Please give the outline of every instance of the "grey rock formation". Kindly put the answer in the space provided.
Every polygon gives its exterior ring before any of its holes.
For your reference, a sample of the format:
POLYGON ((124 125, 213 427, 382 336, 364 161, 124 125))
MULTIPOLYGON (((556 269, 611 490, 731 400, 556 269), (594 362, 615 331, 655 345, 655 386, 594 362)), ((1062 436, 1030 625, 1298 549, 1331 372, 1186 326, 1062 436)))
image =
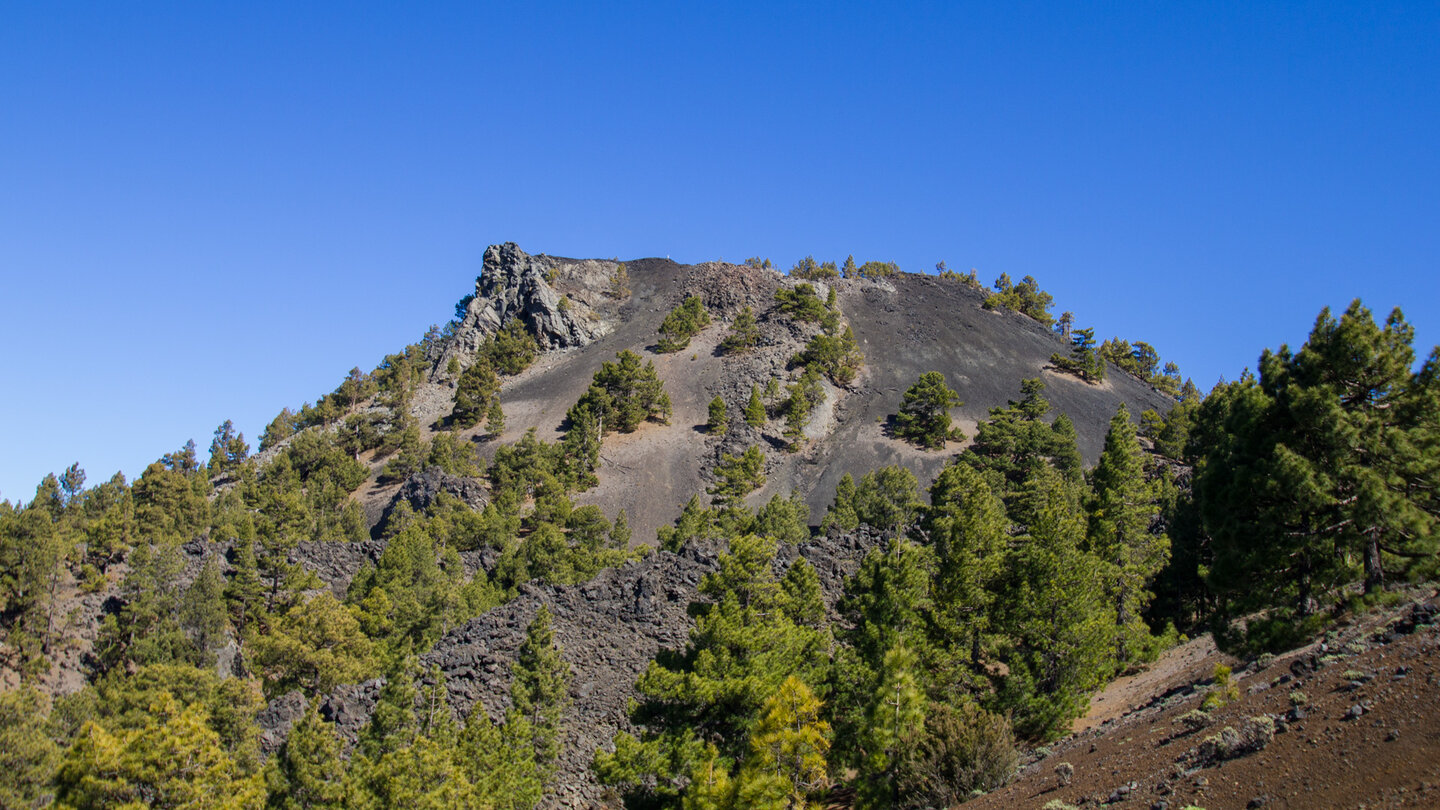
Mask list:
POLYGON ((560 304, 564 299, 551 284, 557 260, 527 254, 514 243, 489 246, 485 251, 481 276, 477 278, 475 292, 460 323, 440 360, 445 363, 455 353, 473 354, 484 340, 516 318, 524 322, 544 350, 582 347, 604 334, 603 322, 585 317, 590 309, 582 305, 560 304))
POLYGON ((319 713, 322 719, 333 724, 336 731, 348 749, 354 746, 363 727, 368 724, 376 706, 384 681, 378 678, 361 683, 338 687, 322 700, 319 707, 319 713))
MULTIPOLYGON (((364 565, 377 561, 388 543, 381 540, 368 540, 360 542, 301 542, 288 554, 288 560, 316 574, 317 578, 338 598, 343 598, 351 581, 364 565)), ((195 539, 183 545, 184 565, 176 586, 187 589, 198 576, 206 561, 212 557, 218 558, 222 572, 228 576, 232 565, 235 549, 234 541, 210 541, 195 539)))
POLYGON ((302 719, 307 709, 307 703, 300 690, 293 690, 273 700, 257 714, 256 721, 261 730, 260 739, 261 750, 268 755, 277 751, 284 743, 294 725, 302 719))
POLYGON ((478 480, 448 474, 435 465, 411 476, 401 485, 377 526, 385 526, 399 502, 406 502, 414 512, 420 513, 436 501, 441 493, 452 495, 474 510, 482 510, 490 502, 486 486, 478 480))

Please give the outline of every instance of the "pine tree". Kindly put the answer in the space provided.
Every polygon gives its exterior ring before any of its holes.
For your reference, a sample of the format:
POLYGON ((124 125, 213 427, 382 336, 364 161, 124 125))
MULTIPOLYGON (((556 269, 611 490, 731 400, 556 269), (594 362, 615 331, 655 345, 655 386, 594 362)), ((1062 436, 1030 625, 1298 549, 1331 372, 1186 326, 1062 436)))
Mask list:
POLYGON ((756 428, 763 427, 767 418, 766 410, 756 387, 752 386, 750 394, 744 413, 745 420, 748 425, 756 428))
POLYGON ((559 726, 561 717, 569 701, 567 688, 571 677, 569 665, 564 662, 554 641, 551 612, 542 604, 528 629, 512 669, 511 698, 516 711, 532 725, 535 736, 535 758, 542 768, 552 767, 560 752, 559 726))
POLYGON ((407 656, 387 674, 369 723, 362 729, 359 740, 359 749, 373 761, 412 744, 419 735, 420 722, 415 712, 417 700, 415 677, 418 664, 414 656, 407 656))
POLYGON ((907 468, 896 465, 888 465, 864 475, 856 487, 854 496, 855 512, 859 522, 880 530, 892 530, 903 531, 914 524, 923 506, 918 499, 918 483, 914 474, 907 468))
POLYGON ((950 409, 962 406, 958 393, 948 387, 943 374, 939 372, 926 372, 904 393, 899 411, 895 418, 895 436, 914 442, 924 448, 933 450, 943 448, 947 440, 951 438, 951 425, 950 409))
POLYGON ((216 557, 211 555, 202 567, 199 575, 187 591, 180 607, 180 624, 195 645, 202 653, 210 653, 221 647, 229 629, 224 596, 225 582, 216 557))
POLYGON ((688 297, 665 317, 659 328, 660 339, 656 349, 663 353, 677 352, 687 347, 691 338, 699 333, 710 321, 710 316, 701 299, 693 295, 688 297))
POLYGON ((735 456, 728 453, 722 454, 722 459, 714 471, 719 481, 706 491, 715 497, 715 502, 720 505, 728 505, 738 503, 749 493, 765 485, 766 478, 764 473, 765 457, 759 447, 752 446, 739 456, 735 456))
POLYGON ((32 808, 46 806, 53 792, 52 781, 59 765, 61 753, 46 727, 46 716, 49 712, 49 703, 45 696, 27 684, 18 688, 0 692, 0 808, 32 808))
POLYGON ((264 607, 264 585, 260 578, 253 541, 241 541, 234 549, 235 558, 229 582, 225 585, 224 596, 231 624, 242 638, 250 623, 262 615, 264 607))
POLYGON ((997 698, 998 709, 1011 712, 1017 733, 1032 739, 1049 740, 1064 732, 1087 705, 1088 695, 1113 672, 1114 613, 1107 608, 1098 561, 1082 550, 1086 519, 1075 503, 1068 484, 1052 467, 1039 467, 1025 484, 1030 510, 1027 535, 1016 540, 1016 550, 1007 556, 997 613, 999 617, 998 635, 1006 641, 999 657, 1008 669, 997 698))
POLYGON ((267 770, 269 805, 273 810, 338 810, 346 806, 346 764, 342 758, 341 742, 330 725, 321 719, 316 708, 312 705, 301 720, 294 725, 277 755, 271 758, 267 770))
POLYGON ((796 545, 810 539, 810 530, 808 522, 809 508, 800 492, 792 492, 788 498, 777 493, 757 511, 749 530, 753 533, 771 538, 783 544, 796 545))
POLYGON ((750 739, 750 758, 743 768, 772 775, 784 781, 788 788, 790 808, 807 807, 807 796, 827 786, 828 780, 826 756, 830 746, 830 727, 820 716, 821 702, 803 681, 792 675, 785 679, 761 707, 759 720, 750 739))
POLYGON ((927 528, 934 546, 937 560, 936 589, 939 623, 950 643, 968 647, 972 665, 980 666, 983 641, 991 630, 997 582, 1007 544, 1009 523, 1003 504, 980 474, 967 465, 955 464, 942 471, 932 486, 927 528))
POLYGON ((695 621, 686 655, 667 664, 655 661, 637 684, 641 694, 668 707, 661 729, 693 729, 702 739, 714 742, 728 755, 738 758, 744 754, 743 744, 756 721, 761 706, 788 676, 795 675, 805 682, 819 682, 826 662, 826 635, 795 624, 785 612, 785 594, 773 571, 775 545, 772 541, 749 534, 731 540, 728 552, 721 555, 719 569, 703 577, 699 592, 712 601, 708 610, 695 621))
POLYGON ((295 605, 277 619, 266 634, 254 636, 249 644, 252 661, 266 682, 271 694, 277 695, 294 688, 300 688, 310 694, 323 694, 339 684, 357 682, 369 674, 374 664, 374 650, 354 614, 325 590, 295 605))
POLYGON ((1102 381, 1105 375, 1105 357, 1096 348, 1093 328, 1073 329, 1070 335, 1071 351, 1068 357, 1056 353, 1051 355, 1051 363, 1057 368, 1074 374, 1091 383, 1102 381))
POLYGON ((488 362, 476 359, 461 375, 457 384, 454 397, 454 406, 451 413, 451 422, 457 427, 463 429, 473 427, 488 415, 492 408, 498 405, 498 396, 500 388, 500 381, 495 371, 488 362))
POLYGON ((497 396, 492 398, 486 412, 485 416, 486 428, 489 434, 493 436, 498 436, 504 431, 505 421, 505 416, 502 408, 500 398, 497 396))
POLYGON ((791 564, 781 582, 781 586, 784 597, 783 607, 788 617, 795 625, 824 632, 827 626, 827 616, 825 602, 818 575, 814 567, 802 557, 791 564))
POLYGON ((594 376, 593 383, 577 404, 585 406, 603 418, 602 431, 618 430, 623 433, 633 432, 645 419, 665 423, 671 414, 671 404, 652 362, 648 361, 642 366, 640 356, 628 350, 618 352, 616 362, 605 362, 594 376))
POLYGON ((260 774, 244 775, 222 747, 219 736, 209 725, 206 710, 197 703, 185 708, 171 695, 162 691, 149 708, 146 726, 112 732, 92 721, 84 724, 70 748, 55 780, 57 805, 78 810, 96 810, 113 807, 184 807, 199 810, 260 810, 266 797, 260 774))
POLYGON ((534 732, 525 717, 512 710, 503 725, 497 727, 486 713, 483 704, 477 701, 465 723, 455 750, 455 759, 460 769, 473 785, 477 801, 496 810, 531 810, 541 799, 544 780, 535 759, 534 732))
POLYGON ((760 333, 753 311, 750 306, 746 305, 741 309, 731 327, 729 332, 719 345, 720 350, 727 354, 737 354, 751 350, 759 343, 760 333))
POLYGON ((708 411, 707 432, 713 435, 720 435, 725 433, 727 429, 727 418, 725 401, 717 395, 709 404, 708 411))
POLYGON ((249 454, 249 447, 242 434, 237 434, 231 421, 227 420, 216 429, 209 449, 208 474, 212 477, 233 471, 243 464, 249 454))
POLYGON ((629 527, 627 514, 625 510, 621 508, 611 528, 609 537, 611 549, 628 550, 631 538, 631 531, 629 527))
POLYGON ((855 507, 856 495, 856 486, 852 475, 846 471, 842 476, 837 486, 834 499, 826 514, 821 526, 822 530, 827 530, 833 526, 842 531, 850 531, 859 526, 859 520, 855 507))
POLYGON ((1109 425, 1102 454, 1093 472, 1087 543, 1091 552, 1105 563, 1108 592, 1115 609, 1117 626, 1116 660, 1123 667, 1149 645, 1150 632, 1142 617, 1151 600, 1150 583, 1169 560, 1169 538, 1162 533, 1153 532, 1151 526, 1159 512, 1156 492, 1146 479, 1142 452, 1126 406, 1122 403, 1109 425))
POLYGON ((926 707, 925 697, 917 675, 918 661, 914 653, 901 642, 886 652, 880 670, 880 682, 871 700, 864 737, 868 755, 863 764, 858 781, 860 789, 857 805, 863 808, 883 808, 892 806, 896 799, 895 792, 898 770, 923 735, 926 707))
POLYGON ((630 295, 629 277, 627 265, 622 262, 617 264, 616 268, 610 279, 609 295, 618 300, 622 300, 630 295))
POLYGON ((1388 565, 1406 566, 1434 554, 1438 510, 1434 497, 1440 474, 1430 452, 1436 445, 1438 351, 1413 373, 1413 330, 1396 309, 1381 328, 1357 299, 1338 320, 1327 309, 1320 314, 1306 344, 1295 354, 1286 347, 1262 355, 1259 375, 1216 388, 1199 409, 1190 444, 1204 450, 1195 478, 1195 495, 1215 555, 1206 581, 1220 597, 1219 630, 1230 616, 1260 608, 1273 608, 1267 620, 1251 623, 1250 632, 1279 632, 1292 620, 1303 624, 1320 610, 1323 598, 1338 598, 1340 586, 1360 577, 1369 591, 1383 587, 1388 565))

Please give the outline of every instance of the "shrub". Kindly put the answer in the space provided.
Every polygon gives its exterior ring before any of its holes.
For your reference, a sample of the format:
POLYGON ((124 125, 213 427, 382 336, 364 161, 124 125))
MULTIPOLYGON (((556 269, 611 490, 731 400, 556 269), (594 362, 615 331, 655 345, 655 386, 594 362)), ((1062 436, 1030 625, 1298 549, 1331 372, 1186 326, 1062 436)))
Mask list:
POLYGON ((1197 758, 1203 762, 1216 762, 1241 756, 1263 750, 1273 738, 1275 731, 1274 721, 1265 716, 1247 718, 1240 731, 1228 726, 1216 735, 1208 738, 1197 748, 1197 758))
POLYGON ((814 367, 837 385, 849 385, 864 362, 864 356, 859 350, 852 329, 847 325, 840 336, 822 333, 811 339, 804 350, 796 359, 798 363, 808 368, 814 367))
POLYGON ((657 345, 658 350, 663 353, 677 352, 688 346, 690 339, 710 323, 710 316, 700 298, 692 295, 668 314, 659 327, 660 340, 657 345))
POLYGON ((729 332, 719 345, 720 352, 728 354, 742 353, 753 348, 759 343, 760 334, 751 306, 744 306, 733 323, 729 332))
POLYGON ((1188 732, 1195 732, 1207 727, 1214 721, 1211 716, 1207 711, 1197 709, 1188 712, 1175 719, 1174 723, 1184 726, 1188 732))
POLYGON ((1014 773, 1018 760, 1012 729, 1004 716, 990 713, 968 702, 956 709, 944 704, 931 704, 924 730, 913 751, 898 764, 896 779, 904 807, 946 807, 965 801, 976 791, 988 791, 1004 785, 1014 773))
POLYGON ((1075 770, 1072 764, 1068 762, 1061 762, 1056 766, 1055 771, 1060 786, 1068 786, 1072 780, 1075 770))

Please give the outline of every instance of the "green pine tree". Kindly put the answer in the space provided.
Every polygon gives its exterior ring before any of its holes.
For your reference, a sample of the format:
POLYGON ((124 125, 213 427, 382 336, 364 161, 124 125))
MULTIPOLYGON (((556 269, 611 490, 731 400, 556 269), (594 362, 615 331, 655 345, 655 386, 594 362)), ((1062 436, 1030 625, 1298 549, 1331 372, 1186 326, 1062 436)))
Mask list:
POLYGON ((46 727, 46 717, 49 712, 49 701, 42 693, 27 685, 0 693, 0 808, 32 808, 47 806, 53 793, 52 783, 60 762, 61 752, 46 727))
POLYGON ((1146 477, 1142 452, 1126 406, 1122 403, 1109 425, 1102 454, 1092 474, 1092 489, 1087 540, 1090 551, 1104 563, 1108 590, 1115 610, 1117 627, 1116 660, 1123 668, 1150 646, 1150 633, 1143 617, 1151 599, 1150 584, 1169 560, 1169 539, 1165 534, 1151 530, 1160 509, 1155 490, 1146 477))
POLYGON ((941 449, 951 437, 951 423, 950 410, 963 404, 958 393, 947 387, 944 375, 939 372, 926 372, 904 393, 899 412, 895 417, 895 436, 914 442, 925 449, 941 449))
POLYGON ((568 687, 571 677, 569 665, 562 659, 554 640, 551 612, 542 604, 528 629, 512 669, 511 700, 518 714, 526 718, 535 731, 535 760, 543 768, 552 767, 560 752, 560 718, 569 702, 568 687))
POLYGON ((763 427, 767 419, 766 411, 757 388, 752 386, 744 413, 746 423, 752 427, 763 427))
POLYGON ((270 807, 274 810, 338 810, 346 806, 346 764, 342 758, 342 744, 331 725, 322 720, 315 707, 311 706, 301 720, 294 725, 281 749, 268 763, 266 772, 270 807))
POLYGON ((461 429, 473 427, 481 422, 498 402, 500 383, 498 376, 488 362, 476 359, 461 375, 456 385, 453 408, 450 416, 452 424, 461 429))
POLYGON ((928 514, 928 531, 936 552, 937 570, 935 581, 939 625, 950 644, 968 648, 972 665, 979 667, 985 638, 992 630, 993 608, 1008 537, 1009 521, 1002 502, 994 493, 982 475, 968 465, 954 464, 943 470, 931 487, 931 508, 928 514))
POLYGON ((720 435, 725 433, 727 429, 727 418, 725 401, 717 395, 710 403, 708 407, 708 419, 706 427, 708 433, 715 435, 720 435))
POLYGON ((741 310, 732 324, 729 332, 719 345, 720 350, 727 354, 737 354, 751 350, 759 343, 760 333, 754 314, 750 306, 746 305, 741 310))

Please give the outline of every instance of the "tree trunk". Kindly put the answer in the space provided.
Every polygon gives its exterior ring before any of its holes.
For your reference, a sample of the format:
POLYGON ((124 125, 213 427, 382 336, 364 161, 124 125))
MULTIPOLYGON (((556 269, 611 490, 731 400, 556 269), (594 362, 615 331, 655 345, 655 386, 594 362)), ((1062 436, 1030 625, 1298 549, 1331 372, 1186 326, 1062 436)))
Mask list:
POLYGON ((1366 545, 1364 562, 1365 574, 1365 592, 1368 595, 1384 588, 1384 573, 1379 540, 1379 530, 1371 528, 1366 534, 1366 545))

